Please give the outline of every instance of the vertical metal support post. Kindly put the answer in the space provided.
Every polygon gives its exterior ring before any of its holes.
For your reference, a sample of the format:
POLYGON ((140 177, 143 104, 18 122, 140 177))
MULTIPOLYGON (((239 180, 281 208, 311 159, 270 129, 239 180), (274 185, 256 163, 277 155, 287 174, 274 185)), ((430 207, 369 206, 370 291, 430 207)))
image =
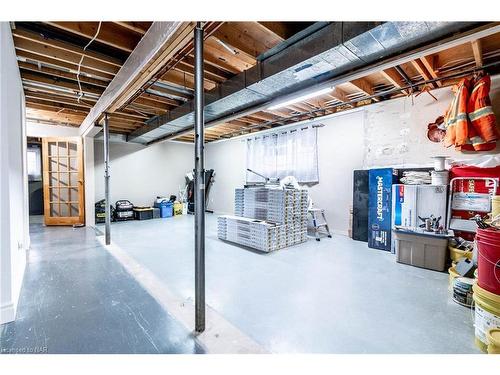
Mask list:
POLYGON ((109 189, 109 181, 110 177, 109 172, 109 136, 108 115, 106 112, 104 115, 104 170, 105 200, 105 244, 108 245, 110 244, 110 227, 111 217, 109 189))
POLYGON ((194 41, 195 99, 195 178, 194 182, 195 228, 195 332, 203 332, 205 329, 205 194, 204 151, 204 87, 203 76, 204 72, 203 63, 203 54, 204 32, 202 25, 198 21, 194 33, 194 41))

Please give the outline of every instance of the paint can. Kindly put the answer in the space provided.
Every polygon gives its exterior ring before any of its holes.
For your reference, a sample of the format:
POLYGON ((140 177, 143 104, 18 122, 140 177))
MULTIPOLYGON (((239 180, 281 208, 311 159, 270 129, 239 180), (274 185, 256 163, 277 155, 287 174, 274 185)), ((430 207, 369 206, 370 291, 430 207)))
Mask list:
POLYGON ((473 291, 472 287, 475 279, 463 277, 459 277, 454 280, 453 285, 453 292, 452 297, 455 302, 463 306, 470 307, 472 306, 473 298, 473 291))
POLYGON ((492 212, 492 219, 496 218, 499 214, 500 216, 500 195, 496 195, 491 197, 492 209, 491 214, 492 212))
POLYGON ((487 337, 488 346, 487 348, 488 354, 500 354, 500 329, 496 328, 493 328, 488 330, 487 337))
POLYGON ((475 329, 475 344, 484 352, 486 352, 489 344, 487 334, 492 329, 500 329, 500 295, 489 292, 481 287, 477 284, 474 284, 473 289, 473 297, 475 304, 475 321, 474 325, 475 329))
POLYGON ((445 170, 443 171, 432 171, 431 174, 431 184, 434 185, 448 185, 449 177, 449 172, 445 170))
POLYGON ((437 171, 444 171, 445 169, 445 162, 448 157, 444 156, 435 156, 431 158, 434 160, 434 170, 437 171))

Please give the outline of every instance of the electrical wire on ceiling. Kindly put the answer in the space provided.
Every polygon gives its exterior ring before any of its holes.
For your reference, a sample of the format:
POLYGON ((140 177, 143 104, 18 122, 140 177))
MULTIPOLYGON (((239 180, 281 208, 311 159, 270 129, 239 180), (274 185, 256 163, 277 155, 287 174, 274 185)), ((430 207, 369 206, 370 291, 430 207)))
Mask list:
POLYGON ((83 97, 83 94, 81 86, 80 77, 81 69, 81 65, 85 56, 85 52, 86 50, 90 45, 97 37, 100 31, 102 21, 99 21, 98 27, 97 28, 96 33, 94 36, 87 44, 83 49, 83 53, 81 54, 81 58, 78 65, 77 78, 77 80, 79 88, 79 92, 77 100, 79 104, 81 98, 83 97))

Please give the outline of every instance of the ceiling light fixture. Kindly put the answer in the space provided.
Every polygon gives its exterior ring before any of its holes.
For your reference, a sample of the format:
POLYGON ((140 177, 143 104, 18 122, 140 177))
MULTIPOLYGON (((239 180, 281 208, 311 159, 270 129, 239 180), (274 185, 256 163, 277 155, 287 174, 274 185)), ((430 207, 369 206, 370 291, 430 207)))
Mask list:
POLYGON ((301 96, 291 99, 285 101, 268 107, 269 110, 273 110, 281 108, 300 102, 319 96, 326 94, 334 90, 334 87, 327 87, 301 96))

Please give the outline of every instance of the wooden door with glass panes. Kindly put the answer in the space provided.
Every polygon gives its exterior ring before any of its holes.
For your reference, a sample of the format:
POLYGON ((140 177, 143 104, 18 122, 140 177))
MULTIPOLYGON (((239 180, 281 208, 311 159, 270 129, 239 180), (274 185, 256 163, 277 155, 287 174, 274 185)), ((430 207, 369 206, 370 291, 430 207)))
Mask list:
POLYGON ((70 137, 66 138, 43 138, 42 146, 43 164, 44 219, 46 225, 76 225, 84 223, 84 193, 82 143, 81 138, 77 137, 70 137))

